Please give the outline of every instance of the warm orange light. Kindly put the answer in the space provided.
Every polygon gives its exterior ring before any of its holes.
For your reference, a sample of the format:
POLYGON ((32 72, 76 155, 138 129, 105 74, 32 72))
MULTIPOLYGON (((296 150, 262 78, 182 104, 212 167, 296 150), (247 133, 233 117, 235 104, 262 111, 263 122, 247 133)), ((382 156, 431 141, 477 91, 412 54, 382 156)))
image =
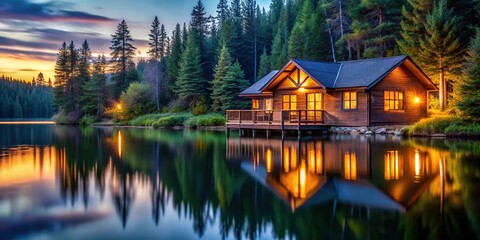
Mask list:
POLYGON ((299 178, 300 184, 300 196, 301 198, 305 198, 306 196, 306 165, 305 160, 302 160, 301 162, 300 169, 299 178))
POLYGON ((121 110, 122 109, 122 105, 121 104, 117 104, 117 106, 116 106, 118 110, 121 110))
POLYGON ((301 87, 299 89, 300 92, 305 92, 306 91, 305 88, 301 87))
POLYGON ((416 104, 420 103, 420 98, 419 97, 415 97, 414 100, 415 105, 416 104))
POLYGON ((122 153, 122 136, 120 131, 118 131, 118 154, 121 159, 122 153))
POLYGON ((421 165, 420 160, 420 155, 418 150, 415 150, 414 166, 415 168, 414 178, 417 180, 420 178, 420 169, 421 165))
POLYGON ((267 171, 269 174, 272 170, 273 165, 272 160, 272 153, 270 149, 267 149, 266 154, 266 165, 267 171))
POLYGON ((384 172, 384 176, 385 180, 397 180, 403 177, 404 172, 403 171, 403 158, 399 157, 398 151, 388 151, 384 159, 385 166, 384 172))
POLYGON ((351 152, 346 152, 344 156, 344 178, 347 180, 356 180, 357 178, 357 159, 356 154, 355 152, 349 153, 351 152))

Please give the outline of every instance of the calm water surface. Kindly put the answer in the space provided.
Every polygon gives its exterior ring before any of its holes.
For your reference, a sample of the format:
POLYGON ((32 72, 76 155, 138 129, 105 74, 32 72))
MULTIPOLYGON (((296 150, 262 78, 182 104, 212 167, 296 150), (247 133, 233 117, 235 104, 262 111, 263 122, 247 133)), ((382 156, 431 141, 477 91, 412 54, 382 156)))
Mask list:
POLYGON ((154 130, 150 129, 83 128, 48 125, 0 125, 0 239, 7 239, 222 239, 278 239, 477 239, 480 232, 480 143, 472 141, 405 139, 390 136, 358 137, 336 136, 296 140, 226 137, 224 132, 154 130))

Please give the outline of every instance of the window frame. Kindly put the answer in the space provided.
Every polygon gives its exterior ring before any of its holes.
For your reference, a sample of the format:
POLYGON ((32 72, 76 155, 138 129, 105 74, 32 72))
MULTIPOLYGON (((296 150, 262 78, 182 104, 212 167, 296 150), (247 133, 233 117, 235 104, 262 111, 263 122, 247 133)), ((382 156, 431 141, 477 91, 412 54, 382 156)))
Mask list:
POLYGON ((342 94, 341 103, 341 107, 343 111, 357 111, 358 109, 358 93, 359 92, 351 90, 353 91, 343 91, 342 94), (351 94, 354 93, 355 93, 355 100, 352 100, 351 98, 351 94), (349 103, 349 108, 345 108, 345 102, 348 101, 349 103), (346 93, 349 93, 349 96, 347 101, 345 97, 346 93), (355 108, 352 108, 352 102, 355 102, 355 108))
POLYGON ((252 99, 252 109, 259 109, 259 100, 257 99, 252 99))
POLYGON ((404 91, 392 90, 384 90, 383 93, 383 103, 384 109, 383 107, 384 112, 404 112, 405 110, 405 93, 404 91), (394 109, 390 108, 390 107, 393 101, 393 103, 394 109), (392 92, 393 94, 393 98, 390 98, 391 94, 392 92), (402 107, 400 108, 396 108, 397 106, 397 102, 399 107, 400 106, 402 107), (388 109, 386 108, 387 104, 387 100, 388 102, 388 109), (400 95, 402 96, 400 99, 400 95))
POLYGON ((282 94, 282 110, 298 110, 298 98, 296 94, 282 94), (295 103, 295 109, 292 109, 292 103, 295 103), (285 96, 288 96, 288 102, 285 101, 285 96), (295 96, 295 101, 292 101, 292 96, 295 96), (288 108, 285 108, 285 104, 288 104, 288 108))

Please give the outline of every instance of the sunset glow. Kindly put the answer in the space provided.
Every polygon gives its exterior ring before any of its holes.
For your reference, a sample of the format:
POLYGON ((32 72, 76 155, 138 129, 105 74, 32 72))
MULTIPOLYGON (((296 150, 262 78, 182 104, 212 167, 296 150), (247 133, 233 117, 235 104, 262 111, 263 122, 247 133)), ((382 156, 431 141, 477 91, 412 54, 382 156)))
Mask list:
MULTIPOLYGON (((55 1, 14 0, 16 1, 0 1, 0 76, 4 75, 28 81, 37 76, 39 72, 43 72, 45 78, 54 81, 54 70, 56 55, 62 43, 73 41, 78 48, 84 39, 89 42, 93 58, 103 53, 109 58, 111 35, 115 30, 116 24, 124 18, 129 25, 138 56, 146 57, 149 28, 155 15, 159 16, 160 22, 165 25, 166 31, 170 35, 176 23, 189 22, 191 10, 197 1, 185 0, 172 1, 162 0, 145 0, 140 2, 108 0, 97 1, 91 0, 73 1, 75 0, 55 1)), ((217 1, 204 1, 206 15, 215 13, 217 1)), ((256 2, 262 7, 268 7, 269 0, 260 0, 256 2)))

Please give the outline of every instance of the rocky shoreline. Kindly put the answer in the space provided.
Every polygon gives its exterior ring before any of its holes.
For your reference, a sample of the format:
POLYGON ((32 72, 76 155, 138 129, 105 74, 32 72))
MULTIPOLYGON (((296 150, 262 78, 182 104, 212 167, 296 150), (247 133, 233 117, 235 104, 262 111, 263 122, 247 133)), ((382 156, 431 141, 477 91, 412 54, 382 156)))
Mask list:
POLYGON ((408 126, 375 126, 373 127, 330 127, 327 131, 331 134, 356 135, 394 135, 399 136, 407 134, 406 131, 406 127, 408 126))

